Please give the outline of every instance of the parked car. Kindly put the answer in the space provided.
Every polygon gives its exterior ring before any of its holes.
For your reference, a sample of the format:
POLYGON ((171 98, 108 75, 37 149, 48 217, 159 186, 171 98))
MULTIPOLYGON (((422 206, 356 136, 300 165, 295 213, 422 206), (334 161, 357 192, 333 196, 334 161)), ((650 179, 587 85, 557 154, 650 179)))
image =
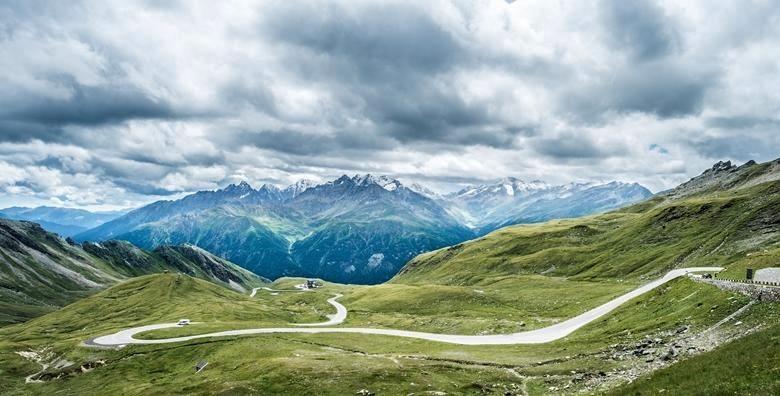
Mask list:
POLYGON ((189 319, 180 319, 177 324, 180 326, 187 325, 189 325, 191 323, 189 319))

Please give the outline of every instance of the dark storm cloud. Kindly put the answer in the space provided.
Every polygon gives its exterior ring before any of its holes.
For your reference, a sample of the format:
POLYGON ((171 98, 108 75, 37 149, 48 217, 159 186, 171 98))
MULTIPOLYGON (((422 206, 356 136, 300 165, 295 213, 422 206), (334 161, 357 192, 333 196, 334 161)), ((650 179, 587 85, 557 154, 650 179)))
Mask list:
POLYGON ((680 117, 699 113, 703 107, 707 91, 717 83, 718 75, 702 67, 695 69, 686 65, 667 62, 652 62, 635 65, 612 75, 606 75, 596 84, 576 87, 568 93, 562 102, 564 110, 576 119, 591 122, 603 122, 610 113, 641 113, 652 114, 662 118, 680 117))
POLYGON ((668 16, 658 2, 649 0, 632 1, 604 0, 600 4, 601 14, 607 44, 629 55, 626 59, 612 61, 611 68, 586 84, 576 84, 567 90, 561 102, 563 109, 577 120, 593 123, 609 122, 614 116, 629 113, 640 113, 651 114, 661 118, 676 118, 697 114, 702 110, 708 90, 717 84, 720 73, 713 64, 703 64, 684 58, 681 36, 677 22, 668 16))
POLYGON ((305 49, 308 56, 315 55, 342 60, 349 69, 344 71, 346 79, 354 72, 360 80, 394 77, 405 71, 416 73, 436 73, 453 67, 466 55, 460 43, 419 8, 395 4, 357 5, 348 9, 335 2, 328 1, 323 4, 310 4, 306 6, 284 2, 271 12, 263 15, 260 28, 262 33, 274 40, 305 49))
POLYGON ((226 107, 248 107, 254 110, 274 116, 278 116, 278 110, 276 104, 276 99, 272 91, 269 89, 264 81, 257 81, 246 77, 248 76, 238 76, 222 86, 220 90, 220 96, 226 107))
POLYGON ((746 161, 750 160, 765 161, 775 159, 780 155, 778 148, 780 144, 780 139, 771 135, 760 135, 738 134, 740 135, 720 136, 710 136, 690 139, 688 144, 704 157, 712 160, 733 159, 740 161, 746 161))
MULTIPOLYGON (((17 142, 35 140, 67 142, 68 134, 63 132, 69 125, 88 126, 114 125, 133 120, 146 119, 169 120, 194 116, 197 111, 184 108, 176 108, 168 99, 154 95, 131 80, 124 70, 126 66, 138 60, 125 57, 118 48, 102 43, 100 34, 91 34, 87 23, 84 28, 68 31, 66 21, 89 17, 90 10, 81 2, 64 3, 11 1, 0 5, 0 45, 17 52, 4 54, 19 58, 16 70, 19 76, 7 71, 6 78, 0 78, 0 141, 17 142), (41 48, 31 48, 27 57, 27 47, 37 46, 41 48)), ((14 59, 5 60, 14 66, 14 59)))
POLYGON ((0 142, 24 142, 32 140, 40 140, 50 142, 61 142, 67 139, 61 127, 53 127, 49 125, 31 122, 6 119, 0 119, 0 142))
MULTIPOLYGON (((261 31, 286 47, 287 62, 301 78, 315 80, 317 85, 325 85, 332 91, 352 118, 359 114, 375 126, 375 132, 405 143, 423 141, 457 145, 466 144, 505 146, 512 144, 512 129, 494 123, 499 122, 489 111, 486 103, 467 103, 452 86, 450 73, 461 68, 474 66, 479 56, 419 8, 392 4, 361 6, 348 10, 337 4, 330 2, 311 9, 285 4, 274 12, 263 16, 261 31)), ((530 62, 525 68, 539 68, 543 66, 530 62)))
POLYGON ((306 0, 238 3, 163 1, 118 2, 94 1, 54 2, 5 1, 0 4, 0 137, 0 190, 21 180, 40 197, 68 190, 73 202, 93 202, 125 190, 128 197, 168 195, 246 178, 284 183, 301 176, 326 178, 343 171, 385 173, 447 185, 513 175, 572 181, 591 177, 633 179, 670 187, 673 177, 657 182, 645 168, 663 172, 698 172, 700 163, 724 157, 770 156, 780 143, 774 136, 777 129, 777 6, 712 1, 673 2, 603 0, 596 4, 576 2, 450 2, 306 0), (73 182, 94 178, 94 187, 86 188, 73 182), (656 168, 659 155, 671 166, 656 168))
POLYGON ((300 155, 329 154, 351 150, 376 150, 391 149, 398 145, 394 141, 361 131, 347 131, 343 130, 336 134, 326 134, 288 129, 280 130, 250 131, 235 132, 216 138, 218 142, 234 149, 238 149, 243 146, 250 146, 290 154, 300 155))
POLYGON ((564 161, 569 160, 588 159, 592 160, 625 154, 627 149, 621 145, 614 144, 607 146, 600 144, 585 134, 581 133, 567 132, 554 137, 546 138, 539 138, 531 141, 531 146, 541 154, 564 161))
POLYGON ((71 78, 63 78, 62 84, 71 92, 71 96, 65 99, 45 98, 28 98, 24 101, 20 101, 0 110, 0 117, 6 120, 22 123, 52 127, 58 127, 66 125, 84 125, 91 126, 133 119, 164 119, 177 117, 176 113, 169 104, 161 100, 153 98, 143 92, 132 87, 107 85, 90 87, 79 84, 71 78))
POLYGON ((159 187, 147 182, 143 182, 131 179, 116 178, 118 179, 114 179, 114 184, 127 190, 140 195, 162 196, 163 197, 173 195, 181 192, 181 190, 171 190, 159 187))
POLYGON ((618 48, 628 51, 634 58, 640 61, 645 61, 668 55, 677 49, 679 38, 674 24, 665 14, 663 10, 654 0, 636 0, 632 1, 614 0, 602 0, 602 11, 610 42, 618 48))
POLYGON ((763 128, 771 128, 780 129, 780 119, 765 117, 744 116, 733 116, 727 117, 723 116, 706 118, 705 125, 709 127, 723 129, 734 129, 738 130, 742 129, 763 128))

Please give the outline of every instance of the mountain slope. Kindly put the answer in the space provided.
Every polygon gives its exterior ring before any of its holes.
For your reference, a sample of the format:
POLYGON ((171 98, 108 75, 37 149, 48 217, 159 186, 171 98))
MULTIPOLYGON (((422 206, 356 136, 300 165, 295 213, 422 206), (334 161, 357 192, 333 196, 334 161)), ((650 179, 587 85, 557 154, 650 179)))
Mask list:
POLYGON ((347 283, 377 283, 390 278, 408 259, 421 252, 459 242, 474 235, 469 230, 461 225, 432 200, 404 187, 395 180, 384 178, 375 179, 368 175, 362 177, 342 177, 333 182, 307 190, 288 205, 308 218, 313 229, 311 234, 293 244, 291 251, 293 259, 299 263, 305 275, 318 276, 327 275, 327 279, 347 283))
POLYGON ((780 369, 780 323, 775 323, 764 329, 704 354, 696 356, 610 391, 609 395, 655 395, 665 392, 669 394, 722 394, 761 395, 780 394, 780 383, 778 376, 780 369))
POLYGON ((473 187, 469 187, 445 197, 444 204, 456 213, 461 213, 465 221, 469 222, 476 229, 478 234, 482 235, 508 225, 542 222, 553 219, 578 217, 606 211, 644 200, 652 196, 651 192, 638 184, 614 182, 604 184, 586 183, 553 186, 538 180, 528 183, 515 178, 505 178, 494 183, 473 187))
MULTIPOLYGON (((761 170, 776 168, 778 161, 767 164, 749 164, 742 171, 746 176, 737 185, 700 190, 694 194, 669 194, 611 213, 578 219, 553 221, 544 224, 508 227, 476 240, 418 256, 403 268, 393 281, 400 283, 472 284, 486 281, 492 277, 514 274, 540 274, 565 276, 577 279, 612 278, 636 278, 659 275, 675 267, 705 265, 726 266, 732 274, 739 276, 746 266, 757 268, 775 265, 774 261, 780 254, 780 182, 761 170)), ((733 171, 725 169, 715 172, 728 174, 733 171)))
POLYGON ((376 283, 389 279, 408 259, 421 252, 460 242, 473 236, 472 232, 451 216, 434 201, 417 193, 391 178, 365 175, 352 177, 345 176, 320 186, 304 180, 282 191, 268 185, 255 190, 245 183, 229 186, 222 190, 197 193, 177 201, 161 201, 133 211, 122 217, 77 236, 78 240, 124 239, 148 250, 166 244, 190 243, 233 261, 258 274, 272 278, 288 275, 311 276, 351 283, 376 283))
POLYGON ((36 223, 1 219, 0 224, 0 305, 3 309, 0 318, 0 323, 9 323, 26 320, 52 310, 130 277, 157 272, 170 271, 181 272, 240 290, 262 282, 257 277, 233 264, 217 258, 199 249, 189 246, 167 247, 155 252, 146 252, 128 243, 112 241, 96 244, 75 245, 67 242, 55 234, 46 231, 36 223))
POLYGON ((273 278, 291 274, 296 267, 288 255, 289 243, 284 237, 253 218, 250 211, 243 208, 219 207, 194 213, 180 214, 152 223, 142 225, 117 237, 147 249, 153 249, 161 245, 180 244, 186 243, 196 245, 222 257, 240 264, 245 268, 258 274, 273 278))
POLYGON ((119 218, 76 236, 78 241, 124 239, 149 250, 167 244, 193 244, 234 262, 260 275, 272 278, 288 275, 309 276, 347 283, 377 283, 389 279, 410 259, 419 253, 458 243, 507 224, 543 221, 550 218, 573 217, 614 208, 646 198, 650 193, 641 186, 618 183, 591 185, 549 186, 540 182, 526 184, 516 179, 507 179, 512 186, 484 186, 473 193, 466 191, 446 198, 416 184, 407 186, 392 177, 367 175, 345 176, 323 184, 302 180, 284 189, 266 185, 256 190, 244 182, 220 190, 199 192, 175 201, 160 201, 133 211, 119 218))

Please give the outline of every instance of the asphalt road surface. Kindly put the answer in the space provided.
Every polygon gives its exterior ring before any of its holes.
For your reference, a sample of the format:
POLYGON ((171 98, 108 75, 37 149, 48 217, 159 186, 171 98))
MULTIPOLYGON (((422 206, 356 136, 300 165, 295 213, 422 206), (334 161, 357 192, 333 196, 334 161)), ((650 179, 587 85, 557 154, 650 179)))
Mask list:
MULTIPOLYGON (((287 327, 232 330, 196 335, 153 340, 137 339, 132 336, 140 333, 153 330, 177 327, 176 323, 157 324, 126 329, 113 334, 95 338, 86 342, 87 345, 102 346, 118 346, 130 344, 159 344, 180 342, 203 338, 226 337, 278 333, 347 333, 381 335, 422 339, 432 341, 464 345, 487 345, 532 344, 548 343, 562 338, 605 315, 626 302, 674 279, 695 272, 716 272, 724 269, 719 267, 695 267, 672 270, 663 277, 657 279, 573 318, 544 328, 510 334, 490 335, 465 335, 443 334, 390 329, 333 327, 287 327)), ((346 318, 347 308, 335 301, 340 295, 327 300, 337 308, 337 314, 333 315, 329 321, 308 326, 331 326, 341 323, 346 318)))

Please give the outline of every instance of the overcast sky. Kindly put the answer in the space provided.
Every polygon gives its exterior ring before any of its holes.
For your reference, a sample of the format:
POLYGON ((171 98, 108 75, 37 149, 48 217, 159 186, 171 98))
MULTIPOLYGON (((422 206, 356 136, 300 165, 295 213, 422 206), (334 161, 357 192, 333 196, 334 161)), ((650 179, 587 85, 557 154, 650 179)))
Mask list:
POLYGON ((165 2, 155 1, 5 1, 0 4, 0 206, 45 204, 103 209, 127 207, 245 180, 256 186, 263 183, 288 184, 300 178, 327 180, 346 173, 388 174, 444 191, 505 176, 565 183, 575 181, 636 181, 655 191, 669 188, 697 174, 718 160, 767 161, 780 156, 780 8, 776 1, 550 1, 288 1, 165 2))

